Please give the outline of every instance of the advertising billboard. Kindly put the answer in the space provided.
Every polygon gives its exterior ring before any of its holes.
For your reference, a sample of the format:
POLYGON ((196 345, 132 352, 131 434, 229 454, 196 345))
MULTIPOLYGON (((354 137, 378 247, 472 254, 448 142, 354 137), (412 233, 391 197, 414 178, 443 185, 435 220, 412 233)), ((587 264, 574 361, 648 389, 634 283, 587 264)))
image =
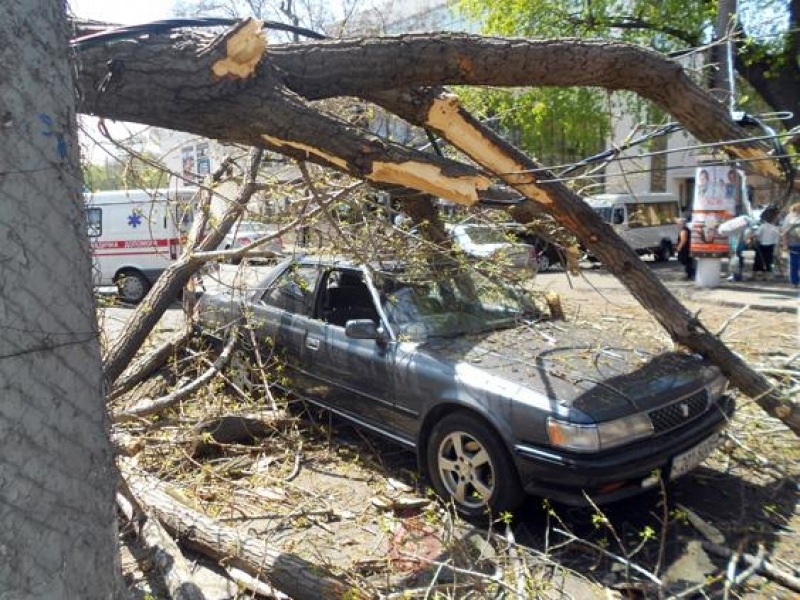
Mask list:
POLYGON ((700 166, 696 172, 696 181, 693 203, 691 229, 692 233, 691 244, 692 254, 700 258, 725 257, 729 254, 728 236, 718 231, 718 226, 736 216, 737 203, 742 196, 744 178, 743 173, 733 167, 725 166, 700 166))

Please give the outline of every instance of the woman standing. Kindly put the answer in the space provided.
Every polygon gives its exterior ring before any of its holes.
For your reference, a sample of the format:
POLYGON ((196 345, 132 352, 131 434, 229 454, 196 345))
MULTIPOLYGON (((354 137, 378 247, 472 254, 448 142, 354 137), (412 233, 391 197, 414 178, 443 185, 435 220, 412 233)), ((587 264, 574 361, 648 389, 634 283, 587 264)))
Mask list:
POLYGON ((754 279, 764 279, 767 273, 772 277, 773 270, 774 252, 775 246, 780 242, 780 229, 769 220, 762 215, 762 221, 754 233, 756 255, 753 265, 753 275, 754 279))

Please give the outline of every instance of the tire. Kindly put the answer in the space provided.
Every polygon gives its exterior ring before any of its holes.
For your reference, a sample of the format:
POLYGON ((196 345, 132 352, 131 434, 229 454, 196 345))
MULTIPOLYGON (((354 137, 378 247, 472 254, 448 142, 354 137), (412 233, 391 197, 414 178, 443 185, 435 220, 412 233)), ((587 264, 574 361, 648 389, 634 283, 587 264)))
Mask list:
POLYGON ((143 300, 151 286, 150 282, 141 272, 134 270, 129 270, 120 272, 115 279, 119 297, 123 302, 137 304, 143 300))
POLYGON ((453 505, 460 514, 469 519, 485 517, 489 512, 495 514, 516 509, 522 502, 525 496, 512 461, 496 432, 481 419, 466 412, 457 412, 446 416, 433 427, 427 450, 427 466, 432 485, 439 496, 453 505))
POLYGON ((538 272, 545 272, 549 270, 551 266, 551 262, 549 257, 544 252, 537 257, 537 268, 538 272))
POLYGON ((672 246, 671 242, 664 240, 666 241, 662 241, 660 246, 657 250, 653 252, 654 260, 657 262, 665 262, 669 260, 673 253, 672 246))

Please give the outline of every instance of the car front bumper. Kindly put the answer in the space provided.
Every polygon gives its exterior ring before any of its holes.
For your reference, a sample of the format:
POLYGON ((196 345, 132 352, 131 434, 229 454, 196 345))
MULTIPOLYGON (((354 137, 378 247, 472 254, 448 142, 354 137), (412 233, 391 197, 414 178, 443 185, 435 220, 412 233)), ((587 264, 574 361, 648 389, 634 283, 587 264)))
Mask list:
POLYGON ((591 504, 605 504, 645 492, 657 486, 662 481, 673 479, 673 469, 677 477, 684 474, 702 462, 716 445, 713 441, 726 426, 736 406, 731 397, 725 396, 702 416, 687 426, 659 436, 596 454, 583 454, 560 451, 552 448, 521 444, 515 445, 515 458, 523 487, 527 493, 548 498, 568 505, 585 506, 591 504), (680 465, 674 468, 675 458, 679 457, 680 465))

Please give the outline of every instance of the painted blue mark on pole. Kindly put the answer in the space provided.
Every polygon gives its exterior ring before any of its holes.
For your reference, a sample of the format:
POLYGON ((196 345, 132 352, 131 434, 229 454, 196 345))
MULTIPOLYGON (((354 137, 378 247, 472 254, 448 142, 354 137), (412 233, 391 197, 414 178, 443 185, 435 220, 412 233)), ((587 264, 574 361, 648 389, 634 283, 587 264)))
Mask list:
POLYGON ((54 137, 56 144, 56 152, 58 157, 62 160, 66 158, 67 154, 67 143, 64 137, 63 133, 59 132, 54 129, 55 122, 51 116, 45 113, 39 113, 39 119, 45 127, 41 134, 46 137, 54 137))

